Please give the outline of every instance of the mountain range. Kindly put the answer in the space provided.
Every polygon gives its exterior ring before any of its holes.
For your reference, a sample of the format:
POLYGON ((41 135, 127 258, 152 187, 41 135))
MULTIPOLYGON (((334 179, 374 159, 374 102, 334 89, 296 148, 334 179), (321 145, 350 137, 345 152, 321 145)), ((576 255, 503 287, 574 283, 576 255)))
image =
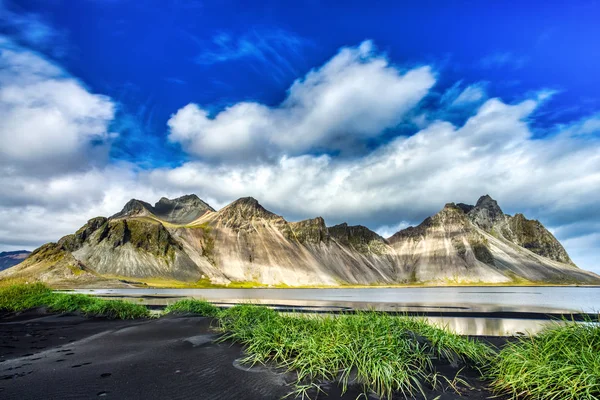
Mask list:
POLYGON ((131 280, 141 282, 169 284, 175 282, 208 285, 248 284, 254 285, 318 286, 363 285, 482 283, 600 283, 600 276, 576 267, 561 244, 539 221, 526 219, 522 214, 507 215, 489 195, 482 196, 474 205, 448 203, 436 214, 425 219, 420 225, 403 229, 386 239, 366 227, 343 224, 327 227, 322 217, 295 222, 290 222, 267 210, 251 197, 241 198, 217 211, 195 195, 187 195, 173 200, 162 198, 154 205, 132 198, 119 213, 109 218, 97 217, 90 220, 75 233, 39 247, 21 263, 0 273, 0 279, 10 278, 43 281, 48 283, 81 286, 131 280))
POLYGON ((19 251, 0 252, 0 271, 4 270, 13 266, 23 261, 31 252, 24 250, 17 250, 19 251))

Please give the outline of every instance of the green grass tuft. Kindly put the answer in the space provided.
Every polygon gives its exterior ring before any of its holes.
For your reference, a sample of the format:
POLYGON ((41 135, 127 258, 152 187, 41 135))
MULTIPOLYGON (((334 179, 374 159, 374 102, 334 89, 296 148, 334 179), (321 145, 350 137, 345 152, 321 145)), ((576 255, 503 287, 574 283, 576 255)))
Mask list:
POLYGON ((88 316, 93 316, 104 317, 114 319, 126 319, 145 318, 150 316, 150 312, 145 306, 118 300, 104 300, 81 294, 76 294, 56 293, 41 283, 36 283, 29 285, 16 285, 0 288, 0 310, 7 311, 22 311, 33 308, 40 307, 45 307, 54 312, 74 312, 78 311, 88 316))
POLYGON ((508 393, 515 398, 520 397, 545 400, 555 399, 560 400, 573 399, 590 400, 600 398, 600 329, 599 325, 570 323, 549 328, 535 336, 521 339, 517 342, 507 345, 499 354, 491 369, 492 387, 497 393, 508 393))
POLYGON ((190 313, 197 314, 202 316, 211 317, 218 317, 222 311, 220 309, 209 302, 204 300, 184 299, 185 300, 180 300, 172 304, 165 308, 164 312, 165 314, 172 313, 190 313))
POLYGON ((222 312, 220 319, 220 329, 224 334, 221 340, 231 340, 245 345, 247 355, 243 361, 250 364, 273 362, 297 373, 295 395, 305 396, 310 388, 318 387, 318 382, 337 380, 345 392, 349 384, 362 383, 365 393, 371 391, 384 398, 391 398, 395 391, 410 397, 422 392, 421 383, 437 386, 437 377, 431 362, 433 357, 440 357, 452 362, 462 362, 483 368, 495 353, 485 345, 431 326, 421 319, 370 312, 337 316, 285 316, 264 307, 250 305, 234 306, 222 312))

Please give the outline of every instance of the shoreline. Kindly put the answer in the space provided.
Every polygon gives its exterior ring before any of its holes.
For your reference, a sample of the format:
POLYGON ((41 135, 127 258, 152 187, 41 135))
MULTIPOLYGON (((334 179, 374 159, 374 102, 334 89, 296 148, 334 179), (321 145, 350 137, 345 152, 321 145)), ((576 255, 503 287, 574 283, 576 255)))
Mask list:
MULTIPOLYGON (((77 314, 53 314, 37 309, 10 315, 0 313, 0 396, 4 399, 43 398, 108 398, 131 399, 137 398, 154 399, 170 398, 185 399, 197 398, 210 399, 278 399, 288 394, 295 376, 272 366, 257 365, 251 368, 239 362, 244 353, 242 345, 232 343, 213 343, 218 336, 212 329, 215 322, 210 318, 185 314, 164 316, 156 319, 112 320, 85 317, 77 314)), ((474 371, 465 371, 460 374, 473 388, 460 387, 459 392, 426 389, 427 398, 458 399, 482 400, 492 395, 474 371)), ((344 395, 335 382, 325 382, 322 387, 329 399, 355 399, 362 391, 361 384, 351 385, 344 395)), ((510 339, 479 337, 494 346, 502 346, 510 339)), ((437 366, 440 373, 451 376, 456 370, 442 363, 437 366)))
POLYGON ((391 400, 398 397, 453 399, 507 398, 518 393, 529 393, 534 399, 572 392, 574 399, 597 392, 600 386, 594 377, 600 359, 588 355, 600 338, 599 325, 587 323, 554 324, 538 334, 510 336, 459 335, 423 319, 370 311, 334 316, 303 316, 249 304, 220 308, 204 300, 180 299, 155 315, 145 306, 129 302, 99 299, 79 294, 57 293, 41 285, 22 285, 0 290, 0 337, 0 393, 11 398, 89 398, 110 396, 116 398, 198 398, 228 399, 281 398, 289 395, 313 398, 322 391, 333 399, 354 399, 361 395, 391 400), (564 385, 566 373, 574 384, 564 385), (521 380, 525 368, 527 381, 521 380))

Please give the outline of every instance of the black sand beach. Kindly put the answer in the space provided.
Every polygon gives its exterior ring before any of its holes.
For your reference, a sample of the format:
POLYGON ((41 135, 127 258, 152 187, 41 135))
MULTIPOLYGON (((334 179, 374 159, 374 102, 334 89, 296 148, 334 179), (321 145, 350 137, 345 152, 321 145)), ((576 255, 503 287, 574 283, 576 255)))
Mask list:
MULTIPOLYGON (((0 314, 0 399, 93 399, 102 398, 125 399, 279 399, 289 393, 291 388, 288 383, 293 381, 291 374, 262 366, 248 367, 239 365, 238 360, 243 354, 242 346, 213 342, 218 336, 211 328, 212 319, 193 316, 168 316, 150 320, 110 320, 85 317, 73 314, 48 315, 41 309, 18 314, 0 314)), ((471 384, 472 389, 462 388, 460 395, 450 389, 446 391, 425 391, 428 399, 484 399, 492 396, 473 371, 463 370, 460 376, 471 384)), ((352 387, 342 396, 335 383, 324 386, 327 396, 320 394, 317 398, 338 399, 355 399, 361 392, 361 386, 352 387)), ((437 365, 438 371, 451 378, 458 371, 448 365, 437 365)), ((500 344, 506 339, 494 338, 494 344, 500 344)))

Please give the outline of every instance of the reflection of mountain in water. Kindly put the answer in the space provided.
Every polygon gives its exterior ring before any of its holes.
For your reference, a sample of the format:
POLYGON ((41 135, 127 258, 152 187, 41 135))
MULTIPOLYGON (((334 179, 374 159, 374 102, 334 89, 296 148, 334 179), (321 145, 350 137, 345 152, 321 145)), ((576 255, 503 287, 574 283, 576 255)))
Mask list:
POLYGON ((454 332, 463 335, 492 336, 510 336, 528 334, 534 334, 542 330, 544 327, 559 323, 555 321, 543 320, 517 319, 491 318, 446 317, 426 317, 427 320, 441 327, 445 327, 454 332))

